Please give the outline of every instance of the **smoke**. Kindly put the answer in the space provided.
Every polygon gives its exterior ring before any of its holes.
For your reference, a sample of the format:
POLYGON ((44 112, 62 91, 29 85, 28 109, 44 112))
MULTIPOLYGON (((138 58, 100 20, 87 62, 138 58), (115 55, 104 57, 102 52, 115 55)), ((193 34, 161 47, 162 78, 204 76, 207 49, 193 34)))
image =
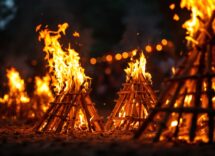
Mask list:
POLYGON ((158 26, 162 19, 162 17, 159 11, 159 9, 158 4, 156 0, 146 1, 148 0, 132 0, 134 1, 129 1, 126 6, 127 13, 123 20, 124 25, 125 23, 126 29, 119 44, 117 48, 120 49, 131 49, 139 47, 137 46, 142 46, 155 40, 159 40, 161 32, 161 31, 158 26))

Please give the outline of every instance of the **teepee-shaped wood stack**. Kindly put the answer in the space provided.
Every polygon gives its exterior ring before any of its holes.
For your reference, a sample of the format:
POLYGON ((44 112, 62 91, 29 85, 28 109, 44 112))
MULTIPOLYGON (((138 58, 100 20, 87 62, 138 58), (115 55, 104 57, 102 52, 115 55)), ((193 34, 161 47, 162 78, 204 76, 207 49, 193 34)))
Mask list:
MULTIPOLYGON (((90 88, 90 78, 85 75, 84 70, 81 66, 79 62, 80 58, 77 52, 73 49, 63 50, 58 40, 65 31, 69 24, 65 23, 57 26, 59 27, 58 31, 51 31, 47 28, 41 31, 40 32, 39 40, 43 39, 45 44, 44 51, 47 53, 45 58, 49 64, 50 72, 53 76, 52 77, 52 81, 55 91, 57 95, 53 103, 51 103, 49 108, 35 128, 36 132, 43 132, 66 133, 72 133, 76 131, 80 132, 85 131, 89 131, 91 132, 96 131, 100 131, 103 129, 102 126, 101 119, 97 113, 93 103, 91 101, 89 96, 90 88)), ((40 30, 40 26, 36 28, 40 30)))
POLYGON ((211 143, 215 141, 215 30, 212 29, 212 24, 215 18, 215 12, 214 11, 205 29, 207 31, 198 32, 195 43, 192 48, 192 49, 184 58, 180 65, 177 69, 174 77, 169 79, 165 84, 165 89, 162 93, 155 108, 145 121, 141 127, 136 133, 134 137, 143 140, 150 140, 155 142, 160 141, 184 141, 188 143, 207 142, 211 143))
POLYGON ((156 101, 156 96, 153 91, 151 87, 150 80, 151 76, 149 73, 145 73, 145 70, 146 60, 143 54, 144 53, 141 53, 140 58, 141 59, 134 62, 129 63, 129 67, 125 70, 127 74, 127 79, 126 83, 123 84, 123 88, 118 92, 119 97, 117 101, 114 109, 109 117, 105 127, 106 130, 115 130, 126 131, 135 130, 139 128, 145 119, 148 115, 148 114, 155 105, 156 101))
POLYGON ((71 132, 76 130, 89 131, 91 132, 96 131, 101 131, 102 129, 102 125, 101 120, 95 109, 94 105, 91 101, 89 95, 89 91, 84 92, 84 85, 82 85, 79 91, 75 92, 72 92, 65 94, 58 95, 53 103, 51 103, 51 106, 47 111, 35 129, 39 132, 51 132, 64 133, 71 132))

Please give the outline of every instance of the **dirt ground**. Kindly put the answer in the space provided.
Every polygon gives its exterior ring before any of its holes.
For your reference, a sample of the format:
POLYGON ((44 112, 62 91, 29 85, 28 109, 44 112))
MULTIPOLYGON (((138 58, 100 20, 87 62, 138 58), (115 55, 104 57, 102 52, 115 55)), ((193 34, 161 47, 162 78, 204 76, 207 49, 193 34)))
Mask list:
POLYGON ((32 126, 15 126, 13 125, 5 126, 0 125, 0 156, 9 155, 35 155, 39 156, 58 155, 64 155, 97 156, 105 156, 109 155, 114 156, 154 156, 197 156, 201 155, 208 156, 215 156, 215 145, 188 145, 184 144, 182 145, 169 143, 149 144, 144 143, 140 141, 134 140, 129 139, 130 135, 100 133, 98 134, 91 134, 83 133, 66 135, 60 134, 56 135, 52 134, 39 134, 32 131, 32 126))

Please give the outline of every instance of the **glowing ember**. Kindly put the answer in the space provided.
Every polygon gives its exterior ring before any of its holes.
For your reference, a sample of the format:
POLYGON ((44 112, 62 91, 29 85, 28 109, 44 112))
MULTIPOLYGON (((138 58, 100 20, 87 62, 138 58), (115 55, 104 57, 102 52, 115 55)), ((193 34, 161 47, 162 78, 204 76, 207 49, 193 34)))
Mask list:
POLYGON ((180 16, 179 18, 178 14, 174 14, 173 19, 173 20, 178 21, 180 20, 180 16))
POLYGON ((169 7, 172 11, 173 10, 175 9, 175 4, 173 3, 174 4, 170 4, 169 7))
POLYGON ((78 32, 74 32, 73 35, 75 37, 80 37, 80 34, 78 32))
MULTIPOLYGON (((127 81, 130 79, 130 78, 138 80, 136 79, 138 79, 142 76, 144 76, 147 80, 151 82, 151 74, 145 71, 146 69, 146 59, 143 53, 140 54, 140 59, 138 60, 133 61, 135 62, 130 62, 128 65, 130 66, 126 69, 125 70, 126 74, 127 78, 126 77, 127 81)), ((138 50, 134 50, 135 54, 137 51, 138 50)))
POLYGON ((172 121, 170 125, 172 127, 176 127, 178 125, 178 121, 174 120, 176 121, 172 121))
POLYGON ((173 75, 175 75, 176 71, 175 67, 172 67, 171 70, 173 75))

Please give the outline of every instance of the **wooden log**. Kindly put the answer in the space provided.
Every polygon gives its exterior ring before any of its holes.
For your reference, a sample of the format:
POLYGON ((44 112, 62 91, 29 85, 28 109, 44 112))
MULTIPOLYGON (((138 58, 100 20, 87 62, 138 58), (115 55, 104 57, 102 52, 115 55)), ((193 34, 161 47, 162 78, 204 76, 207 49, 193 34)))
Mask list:
MULTIPOLYGON (((155 142, 159 141, 160 137, 161 134, 166 125, 168 118, 169 120, 170 112, 166 112, 165 116, 163 120, 160 124, 157 132, 153 140, 153 142, 155 142)), ((174 106, 175 101, 177 100, 177 96, 180 91, 183 84, 182 82, 180 83, 179 83, 176 90, 174 95, 171 100, 169 106, 170 108, 174 106)))
MULTIPOLYGON (((73 112, 71 120, 72 120, 70 124, 72 125, 70 126, 72 131, 73 130, 74 130, 75 123, 76 119, 77 113, 80 108, 79 109, 80 106, 76 107, 74 107, 74 112, 73 112)), ((72 109, 71 107, 70 109, 72 109)))
MULTIPOLYGON (((194 104, 195 108, 199 108, 200 106, 200 104, 201 100, 200 102, 201 95, 199 91, 200 90, 202 90, 202 86, 203 78, 201 77, 200 79, 200 76, 197 80, 196 85, 196 91, 195 89, 196 93, 194 99, 194 104)), ((189 138, 191 142, 195 139, 196 134, 197 118, 197 114, 198 116, 197 112, 193 112, 192 120, 191 122, 191 126, 190 130, 189 135, 190 138, 189 138)), ((200 59, 199 68, 197 74, 202 74, 204 71, 205 66, 204 63, 205 51, 202 51, 201 55, 200 53, 200 59)))
POLYGON ((46 119, 45 117, 43 124, 46 120, 46 123, 45 128, 44 126, 42 130, 43 132, 47 130, 50 124, 52 124, 51 120, 54 120, 52 119, 56 116, 55 115, 60 107, 62 106, 60 105, 55 105, 55 106, 52 110, 51 112, 50 110, 50 115, 49 113, 46 119))
POLYGON ((73 100, 72 98, 70 103, 72 104, 70 106, 69 104, 65 111, 62 118, 64 119, 62 120, 61 121, 59 125, 58 124, 57 132, 59 132, 61 130, 64 123, 65 118, 68 116, 68 112, 69 113, 71 108, 73 104, 77 99, 77 98, 81 93, 84 88, 84 86, 86 82, 86 79, 81 85, 78 92, 77 93, 79 94, 75 94, 73 97, 73 100))
POLYGON ((81 98, 81 103, 80 104, 83 109, 84 113, 85 113, 88 125, 89 131, 92 132, 92 129, 90 119, 90 113, 86 105, 85 106, 85 101, 83 96, 79 97, 81 98))
POLYGON ((200 113, 210 113, 214 115, 215 115, 215 111, 207 108, 199 108, 191 107, 175 108, 169 108, 165 107, 167 108, 155 108, 156 111, 163 112, 170 112, 181 113, 179 112, 188 113, 195 113, 193 112, 200 113))
MULTIPOLYGON (((213 92, 215 92, 212 88, 212 78, 210 77, 208 78, 207 79, 207 85, 208 89, 207 90, 208 104, 208 108, 209 110, 213 110, 213 103, 212 99, 215 93, 213 92)), ((210 111, 208 114, 209 119, 208 122, 209 129, 208 133, 209 143, 213 143, 214 139, 214 117, 212 113, 210 111)), ((211 71, 212 69, 212 58, 215 57, 215 56, 212 56, 212 46, 209 46, 208 50, 209 52, 207 59, 208 59, 207 71, 209 72, 213 72, 211 71)))
MULTIPOLYGON (((54 104, 53 104, 51 105, 50 106, 47 111, 44 115, 42 119, 40 121, 35 127, 34 129, 37 131, 39 131, 40 128, 45 121, 45 119, 46 121, 49 116, 51 111, 52 113, 53 109, 57 106, 54 104)), ((56 96, 55 100, 57 100, 58 96, 56 96)))
POLYGON ((181 76, 176 78, 172 78, 165 81, 177 81, 175 82, 179 81, 182 81, 192 79, 194 80, 202 78, 202 79, 205 78, 212 77, 210 78, 215 77, 215 73, 209 73, 205 74, 196 75, 188 76, 181 76))
MULTIPOLYGON (((183 111, 180 111, 178 115, 177 123, 178 123, 175 130, 174 135, 175 139, 176 138, 178 137, 180 122, 180 120, 182 116, 183 111)), ((185 91, 185 94, 179 106, 180 106, 179 109, 183 109, 186 95, 187 91, 187 88, 185 91)))
MULTIPOLYGON (((64 105, 61 112, 58 112, 61 114, 59 115, 61 118, 61 120, 56 130, 57 133, 61 132, 64 124, 66 120, 66 118, 64 118, 64 113, 65 115, 67 108, 68 110, 69 104, 70 96, 67 96, 67 99, 63 100, 67 102, 64 102, 68 104, 66 105, 64 105)), ((61 105, 60 103, 59 105, 61 105)))
POLYGON ((130 119, 136 121, 144 121, 146 119, 137 117, 125 116, 127 117, 115 117, 112 119, 117 120, 125 120, 130 119))
MULTIPOLYGON (((124 102, 127 98, 127 94, 123 94, 125 95, 120 96, 118 101, 117 101, 116 105, 113 110, 109 117, 107 123, 106 121, 105 128, 107 130, 111 128, 109 127, 111 127, 113 123, 113 119, 112 118, 116 116, 116 115, 121 109, 124 103, 124 102)), ((123 90, 127 89, 127 87, 123 87, 125 88, 123 90)))

